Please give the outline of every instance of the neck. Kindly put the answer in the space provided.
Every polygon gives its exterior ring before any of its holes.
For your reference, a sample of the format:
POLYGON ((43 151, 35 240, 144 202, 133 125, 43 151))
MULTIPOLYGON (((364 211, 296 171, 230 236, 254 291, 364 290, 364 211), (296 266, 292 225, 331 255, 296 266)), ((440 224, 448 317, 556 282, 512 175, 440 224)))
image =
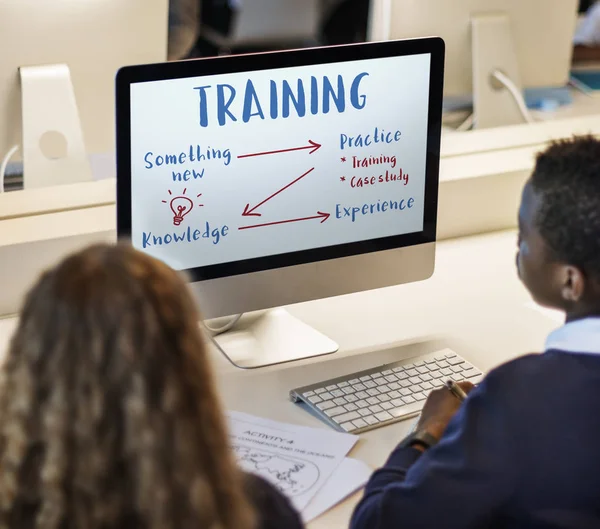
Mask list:
POLYGON ((600 306, 595 307, 589 307, 585 308, 583 307, 576 309, 566 311, 566 321, 567 323, 588 318, 600 318, 600 306))

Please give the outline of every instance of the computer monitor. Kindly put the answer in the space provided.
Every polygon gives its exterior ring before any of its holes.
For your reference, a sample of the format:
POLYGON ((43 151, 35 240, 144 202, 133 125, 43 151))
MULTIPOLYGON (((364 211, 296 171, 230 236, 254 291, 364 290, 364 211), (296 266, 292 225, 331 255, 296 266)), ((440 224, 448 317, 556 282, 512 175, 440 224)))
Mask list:
MULTIPOLYGON (((117 235, 130 239, 134 247, 190 274, 206 319, 244 313, 426 279, 434 271, 443 78, 443 40, 432 38, 214 58, 123 68, 117 74, 117 235)), ((296 319, 281 308, 256 314, 237 330, 220 336, 220 346, 236 366, 253 367, 334 352, 338 345, 296 319)))
POLYGON ((115 153, 114 78, 119 67, 129 64, 151 63, 167 59, 168 0, 113 0, 91 1, 61 0, 3 0, 0 9, 0 90, 0 160, 15 147, 19 147, 12 160, 24 160, 24 175, 26 188, 64 183, 79 179, 90 172, 86 154, 115 153))
POLYGON ((573 37, 577 22, 578 0, 372 0, 369 27, 370 40, 379 40, 421 37, 435 35, 442 37, 447 45, 446 64, 445 95, 448 99, 473 95, 475 125, 480 128, 523 123, 527 118, 523 98, 519 96, 522 89, 564 86, 568 82, 573 46, 573 37))

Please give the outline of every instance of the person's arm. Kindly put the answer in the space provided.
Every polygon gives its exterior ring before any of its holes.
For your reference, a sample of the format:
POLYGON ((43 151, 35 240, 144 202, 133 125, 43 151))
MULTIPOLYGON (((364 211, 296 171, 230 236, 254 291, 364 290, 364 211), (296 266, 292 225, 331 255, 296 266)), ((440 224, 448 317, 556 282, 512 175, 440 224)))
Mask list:
POLYGON ((245 474, 245 483, 247 493, 256 511, 258 523, 256 529, 303 529, 303 523, 298 513, 287 498, 272 485, 262 478, 252 474, 245 474))
POLYGON ((424 452, 416 448, 399 448, 394 451, 383 468, 374 473, 366 487, 364 497, 354 512, 351 524, 351 529, 465 529, 486 527, 495 518, 514 490, 514 470, 516 466, 512 448, 513 434, 507 427, 501 392, 494 388, 496 382, 487 378, 470 396, 450 423, 440 442, 424 452))

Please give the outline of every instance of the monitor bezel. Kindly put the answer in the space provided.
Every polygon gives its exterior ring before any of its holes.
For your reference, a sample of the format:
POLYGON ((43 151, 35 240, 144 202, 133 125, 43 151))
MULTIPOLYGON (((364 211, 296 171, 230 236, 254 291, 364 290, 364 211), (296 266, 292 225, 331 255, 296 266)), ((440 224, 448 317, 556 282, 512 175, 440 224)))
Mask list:
POLYGON ((193 268, 185 270, 193 281, 209 280, 371 253, 436 242, 443 88, 445 43, 440 37, 417 39, 376 42, 263 53, 226 56, 123 67, 116 74, 116 151, 117 173, 117 234, 119 238, 130 238, 132 229, 131 152, 131 127, 130 86, 136 83, 254 71, 402 56, 430 54, 430 72, 423 231, 254 258, 193 268))

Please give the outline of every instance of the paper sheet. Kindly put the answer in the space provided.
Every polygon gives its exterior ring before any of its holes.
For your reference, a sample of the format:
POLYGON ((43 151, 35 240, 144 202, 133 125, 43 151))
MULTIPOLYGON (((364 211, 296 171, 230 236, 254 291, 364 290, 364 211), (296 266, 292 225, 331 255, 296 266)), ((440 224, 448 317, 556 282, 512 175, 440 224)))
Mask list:
POLYGON ((350 458, 345 458, 323 487, 311 501, 302 513, 302 518, 305 524, 310 522, 336 505, 364 486, 367 482, 372 472, 372 470, 362 461, 350 458))
POLYGON ((229 430, 233 449, 240 465, 245 471, 259 475, 270 482, 289 498, 298 511, 302 512, 311 500, 323 486, 342 462, 347 454, 358 440, 357 436, 321 429, 308 428, 269 420, 238 412, 228 412, 229 430))

